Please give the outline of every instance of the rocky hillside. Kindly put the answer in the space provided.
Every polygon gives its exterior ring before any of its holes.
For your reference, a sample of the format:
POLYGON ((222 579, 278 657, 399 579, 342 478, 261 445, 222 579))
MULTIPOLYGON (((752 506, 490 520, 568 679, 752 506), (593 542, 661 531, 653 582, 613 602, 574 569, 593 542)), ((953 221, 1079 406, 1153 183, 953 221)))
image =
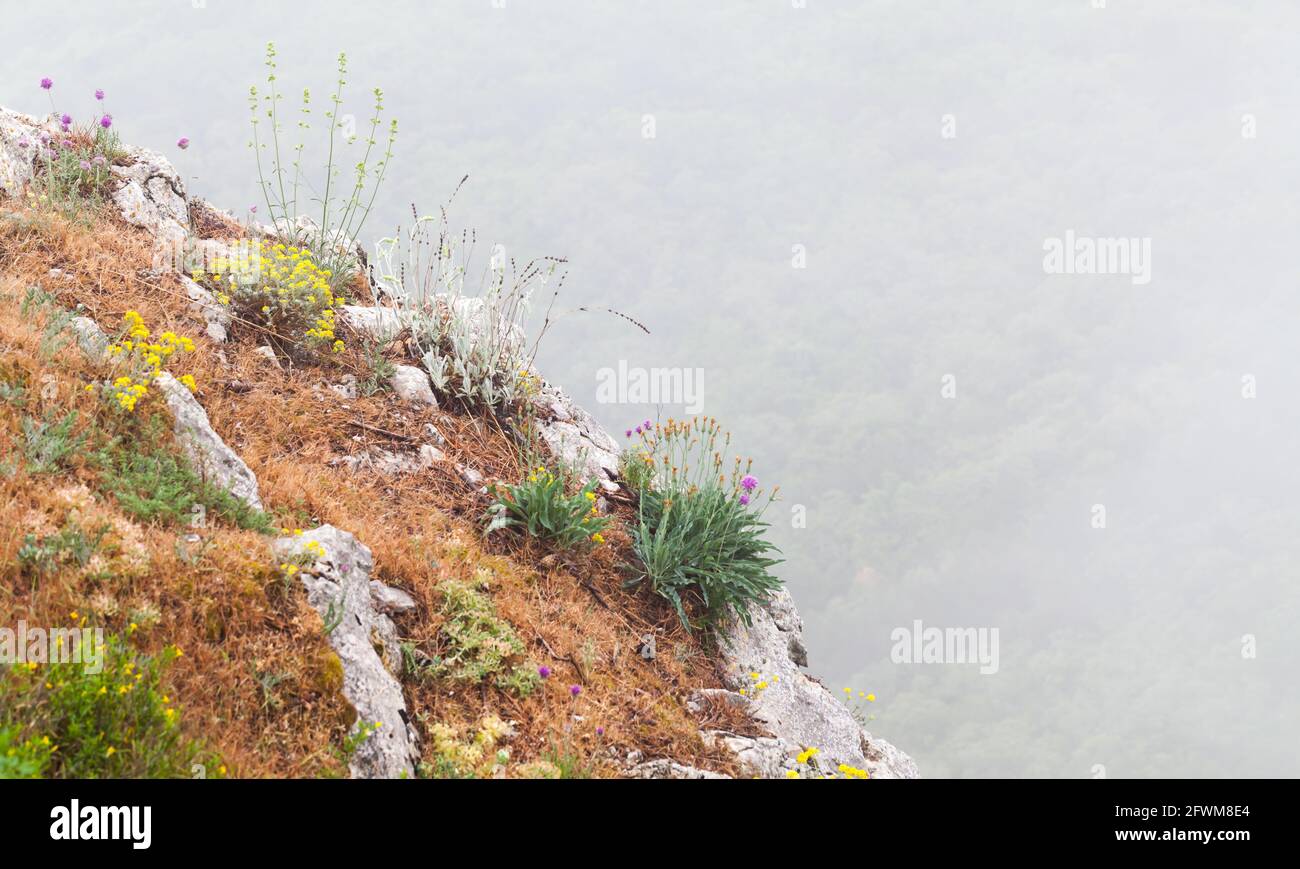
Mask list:
POLYGON ((74 153, 87 135, 59 122, 0 109, 0 625, 103 631, 108 640, 103 672, 36 660, 0 672, 0 747, 23 760, 1 774, 422 777, 916 777, 909 757, 865 731, 854 711, 807 674, 800 616, 784 589, 713 628, 689 630, 668 601, 626 581, 638 508, 618 442, 559 389, 529 370, 525 402, 506 413, 472 410, 433 386, 400 308, 377 303, 371 280, 360 271, 316 328, 330 352, 306 359, 233 313, 212 266, 251 244, 301 275, 312 226, 246 224, 192 196, 165 157, 131 147, 84 165, 71 195, 51 184, 52 153, 74 153), (516 529, 483 534, 499 488, 545 472, 520 445, 523 419, 550 461, 588 485, 598 544, 560 548, 516 529))

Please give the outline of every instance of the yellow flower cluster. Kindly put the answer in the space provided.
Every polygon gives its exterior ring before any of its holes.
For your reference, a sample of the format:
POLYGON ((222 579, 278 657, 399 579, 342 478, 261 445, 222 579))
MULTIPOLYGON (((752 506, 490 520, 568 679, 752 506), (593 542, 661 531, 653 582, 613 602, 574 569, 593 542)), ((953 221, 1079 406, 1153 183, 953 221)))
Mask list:
POLYGON ((190 272, 196 282, 207 283, 222 304, 234 306, 242 316, 257 320, 269 330, 285 338, 296 339, 300 337, 313 345, 329 344, 335 354, 344 350, 344 343, 335 336, 336 307, 345 304, 345 298, 334 294, 330 286, 331 271, 318 266, 307 248, 261 240, 246 255, 234 258, 219 258, 210 263, 207 271, 201 268, 190 272))
POLYGON ((751 699, 756 698, 773 685, 779 683, 779 676, 773 676, 770 681, 764 679, 760 673, 756 671, 749 674, 751 685, 749 689, 741 688, 738 693, 751 699))
MULTIPOLYGON (((123 315, 126 328, 125 337, 106 348, 109 356, 118 363, 129 362, 135 369, 132 374, 119 376, 112 382, 111 395, 121 409, 132 413, 139 400, 147 394, 149 385, 164 369, 175 354, 193 352, 196 347, 190 338, 166 331, 151 342, 151 334, 139 312, 132 310, 123 315)), ((197 385, 192 375, 185 374, 178 379, 192 392, 196 391, 197 385)), ((94 391, 94 386, 89 384, 86 391, 94 391)))

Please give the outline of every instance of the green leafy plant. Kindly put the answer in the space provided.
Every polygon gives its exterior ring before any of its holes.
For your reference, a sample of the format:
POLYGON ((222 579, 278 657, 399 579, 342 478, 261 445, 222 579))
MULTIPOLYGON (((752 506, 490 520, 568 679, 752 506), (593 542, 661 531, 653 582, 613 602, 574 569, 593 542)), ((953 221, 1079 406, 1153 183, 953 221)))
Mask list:
POLYGON ((731 441, 714 420, 698 418, 688 423, 669 420, 667 426, 645 424, 638 427, 645 464, 655 470, 640 493, 638 522, 633 535, 633 547, 640 561, 629 584, 648 581, 652 589, 670 603, 685 626, 690 627, 685 601, 692 594, 702 603, 705 623, 711 625, 729 616, 750 622, 749 605, 764 600, 781 585, 769 570, 781 561, 769 556, 777 550, 764 536, 768 525, 761 519, 763 510, 776 498, 775 489, 758 508, 752 504, 763 496, 748 464, 742 469, 739 457, 728 475, 723 456, 731 441))
POLYGON ((74 432, 79 413, 73 409, 56 422, 49 416, 42 420, 26 417, 22 418, 21 425, 24 438, 24 450, 30 472, 36 474, 49 473, 59 470, 79 450, 86 440, 86 434, 74 432))
POLYGON ((609 524, 610 518, 599 514, 596 505, 596 481, 588 482, 577 494, 569 495, 565 474, 553 472, 539 464, 522 483, 515 485, 497 483, 490 487, 489 493, 494 499, 484 518, 488 520, 486 534, 502 528, 521 527, 530 535, 552 543, 563 549, 584 545, 601 544, 605 541, 602 532, 609 524))
POLYGON ((282 139, 284 119, 280 107, 283 96, 279 88, 275 46, 270 42, 266 52, 267 86, 264 94, 254 85, 249 92, 253 137, 250 145, 255 153, 260 184, 271 220, 283 237, 311 248, 314 260, 330 272, 332 287, 345 286, 358 272, 361 265, 353 240, 359 236, 386 174, 397 134, 397 120, 388 121, 386 149, 377 162, 373 162, 384 110, 384 95, 380 88, 373 89, 374 107, 360 160, 356 160, 350 189, 339 176, 345 163, 344 148, 354 146, 360 138, 342 109, 348 71, 346 54, 339 53, 337 86, 323 115, 327 125, 324 177, 314 186, 303 167, 313 110, 310 91, 304 89, 296 125, 299 139, 292 145, 282 139), (320 217, 315 228, 299 219, 307 216, 299 197, 315 191, 320 217), (263 141, 260 126, 264 119, 269 125, 269 141, 263 141), (263 152, 269 164, 264 167, 263 152))
POLYGON ((508 690, 531 692, 536 686, 518 672, 526 664, 516 662, 524 655, 525 647, 512 626, 498 614, 490 598, 469 583, 458 580, 444 580, 438 587, 443 597, 443 612, 445 619, 441 627, 440 654, 425 668, 429 675, 464 683, 477 683, 496 676, 498 687, 508 690))
MULTIPOLYGON (((179 715, 160 684, 166 668, 181 652, 170 646, 159 656, 141 656, 122 638, 110 635, 101 648, 103 666, 93 667, 84 663, 97 657, 94 651, 82 654, 80 661, 14 666, 0 677, 0 745, 20 746, 24 757, 18 770, 27 774, 63 778, 185 777, 203 749, 184 737, 179 726, 179 715)), ((88 631, 80 635, 82 644, 93 642, 88 631)))
POLYGON ((202 505, 205 510, 241 528, 267 533, 273 531, 274 523, 269 515, 248 505, 214 483, 200 477, 165 438, 165 423, 157 414, 137 420, 127 429, 106 439, 90 457, 100 473, 100 487, 115 498, 124 511, 142 521, 184 525, 192 519, 196 505, 202 505))

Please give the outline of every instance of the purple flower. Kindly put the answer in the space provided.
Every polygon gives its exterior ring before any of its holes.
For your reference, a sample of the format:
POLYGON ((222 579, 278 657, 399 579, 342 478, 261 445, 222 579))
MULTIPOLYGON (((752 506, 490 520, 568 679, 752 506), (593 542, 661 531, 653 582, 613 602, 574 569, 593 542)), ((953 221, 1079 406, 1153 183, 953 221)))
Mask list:
MULTIPOLYGON (((96 167, 102 166, 106 164, 106 158, 102 155, 95 155, 93 162, 96 167)), ((343 569, 346 570, 346 565, 342 565, 343 569)))
POLYGON ((575 697, 579 696, 582 691, 582 689, 580 685, 575 684, 570 686, 569 691, 571 696, 575 697))
POLYGON ((80 168, 84 171, 89 171, 91 168, 91 163, 86 160, 82 160, 79 164, 80 168))
POLYGON ((631 437, 633 433, 632 429, 628 429, 625 433, 626 437, 629 438, 631 437))
POLYGON ((110 114, 106 114, 99 120, 100 126, 104 129, 109 129, 112 125, 112 118, 110 114))
POLYGON ((43 131, 39 134, 39 138, 42 144, 48 144, 50 140, 50 136, 48 132, 43 131))
POLYGON ((97 89, 94 94, 97 101, 102 101, 105 95, 103 89, 97 89))
POLYGON ((31 143, 25 134, 18 139, 17 143, 20 148, 25 149, 29 147, 31 143))
POLYGON ((187 150, 191 141, 186 137, 181 137, 177 142, 177 147, 182 150, 187 150))
POLYGON ((750 497, 748 494, 744 494, 739 498, 739 502, 741 506, 747 506, 750 502, 750 497))
POLYGON ((66 128, 71 125, 72 121, 72 117, 68 114, 64 113, 60 119, 62 125, 66 128))
POLYGON ((647 419, 643 424, 643 428, 648 432, 652 427, 651 422, 647 419))
POLYGON ((250 206, 249 210, 251 214, 256 214, 258 210, 258 206, 257 205, 254 205, 250 206))
POLYGON ((758 481, 753 475, 747 475, 741 479, 741 487, 747 492, 751 492, 758 486, 758 481))
POLYGON ((49 90, 53 87, 53 81, 49 77, 45 77, 40 80, 40 85, 42 89, 49 90))
POLYGON ((596 733, 598 737, 603 737, 605 733, 603 726, 598 726, 596 729, 596 733))
POLYGON ((71 149, 75 146, 71 139, 66 139, 62 142, 62 146, 67 149, 71 149))
POLYGON ((539 676, 543 679, 547 679, 551 675, 551 671, 549 667, 543 665, 538 668, 538 672, 539 676))
POLYGON ((641 426, 637 426, 635 430, 635 431, 638 435, 642 434, 643 430, 641 426))

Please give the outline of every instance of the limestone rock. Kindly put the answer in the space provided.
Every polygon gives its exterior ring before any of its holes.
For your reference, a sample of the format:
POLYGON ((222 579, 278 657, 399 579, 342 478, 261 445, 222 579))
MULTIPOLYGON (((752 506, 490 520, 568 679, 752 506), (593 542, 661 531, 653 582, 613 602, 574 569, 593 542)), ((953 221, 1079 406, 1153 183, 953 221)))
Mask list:
POLYGON ((350 329, 376 342, 384 343, 397 336, 410 322, 410 317, 398 309, 387 307, 369 307, 353 305, 344 305, 339 312, 339 321, 350 329))
POLYGON ((850 709, 818 682, 803 673, 795 659, 803 656, 802 622, 787 590, 781 588, 763 605, 750 605, 751 624, 747 626, 735 619, 723 628, 719 643, 726 680, 733 689, 752 689, 751 673, 758 672, 769 687, 751 697, 751 713, 777 740, 776 745, 753 740, 735 745, 732 750, 747 752, 760 775, 780 774, 794 754, 811 746, 820 750, 815 762, 821 770, 834 771, 840 763, 867 770, 872 778, 915 778, 920 776, 913 760, 886 741, 871 736, 854 717, 850 709), (777 748, 781 751, 782 765, 776 766, 777 748))
POLYGON ((255 476, 243 461, 221 438, 212 428, 206 412, 189 390, 169 373, 163 372, 152 381, 161 391, 175 419, 174 432, 177 441, 198 473, 205 479, 229 491, 231 495, 260 510, 262 506, 255 476))
POLYGON ((272 546, 277 557, 283 560, 304 556, 306 545, 313 540, 323 548, 324 555, 316 558, 298 573, 308 594, 308 600, 326 622, 333 625, 328 640, 343 664, 343 694, 356 711, 359 723, 381 726, 357 748, 349 763, 353 778, 392 778, 413 777, 418 756, 418 736, 411 723, 397 675, 400 670, 401 654, 397 631, 389 618, 374 608, 371 575, 373 565, 372 552, 351 534, 327 524, 301 535, 278 538, 272 546))
POLYGON ((412 611, 417 608, 417 603, 411 596, 404 591, 388 586, 377 580, 370 580, 371 600, 375 610, 385 615, 397 615, 412 611))
POLYGON ((226 342, 231 318, 229 310, 218 302, 212 293, 188 277, 181 275, 181 281, 187 296, 191 302, 191 311, 205 321, 205 333, 216 342, 226 342))
POLYGON ((58 127, 49 120, 43 121, 31 116, 0 108, 0 198, 19 196, 34 176, 37 150, 41 132, 48 134, 57 131, 58 127))
POLYGON ((612 436, 589 414, 558 388, 546 382, 532 400, 542 440, 558 460, 575 469, 588 480, 595 479, 605 491, 612 492, 619 490, 615 480, 618 474, 620 448, 612 436))
POLYGON ((729 780, 730 776, 682 764, 666 759, 656 759, 641 763, 631 768, 627 774, 629 778, 640 779, 673 779, 712 780, 729 780))
POLYGON ((428 373, 422 368, 409 365, 396 365, 393 373, 389 380, 389 385, 398 397, 406 401, 420 406, 438 408, 438 402, 434 395, 428 373))
POLYGON ((113 166, 110 171, 122 184, 113 194, 113 200, 128 223, 145 229, 160 241, 179 248, 183 243, 189 228, 189 212, 183 180, 166 158, 154 151, 136 148, 129 151, 133 161, 129 166, 113 166))
POLYGON ((376 447, 356 454, 339 457, 328 462, 332 467, 342 467, 353 472, 373 472, 383 476, 394 476, 402 474, 414 473, 424 470, 445 459, 444 455, 432 445, 422 445, 415 454, 395 452, 376 447))
POLYGON ((76 316, 69 323, 69 328, 73 331, 78 346, 88 358, 97 361, 101 361, 107 358, 107 350, 109 343, 109 338, 93 319, 83 316, 76 316))

